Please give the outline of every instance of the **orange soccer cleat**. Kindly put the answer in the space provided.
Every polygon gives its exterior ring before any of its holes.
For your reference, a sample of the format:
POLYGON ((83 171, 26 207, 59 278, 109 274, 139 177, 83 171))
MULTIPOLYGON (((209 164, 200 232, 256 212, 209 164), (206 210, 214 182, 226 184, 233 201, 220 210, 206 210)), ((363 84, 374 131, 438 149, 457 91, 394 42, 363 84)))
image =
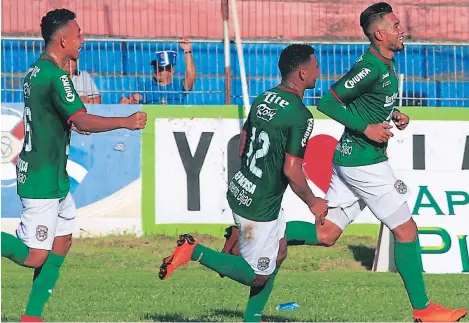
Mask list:
POLYGON ((20 320, 20 322, 45 322, 39 317, 31 316, 27 315, 21 315, 20 320))
POLYGON ((176 248, 172 254, 164 259, 162 264, 160 267, 159 278, 164 280, 170 277, 177 268, 188 263, 191 259, 192 254, 194 249, 197 244, 192 236, 188 234, 183 234, 179 236, 176 248))
POLYGON ((434 304, 430 302, 429 306, 426 308, 421 310, 415 309, 413 310, 414 316, 414 322, 457 322, 467 314, 467 310, 462 308, 460 309, 454 309, 446 308, 439 304, 434 304))

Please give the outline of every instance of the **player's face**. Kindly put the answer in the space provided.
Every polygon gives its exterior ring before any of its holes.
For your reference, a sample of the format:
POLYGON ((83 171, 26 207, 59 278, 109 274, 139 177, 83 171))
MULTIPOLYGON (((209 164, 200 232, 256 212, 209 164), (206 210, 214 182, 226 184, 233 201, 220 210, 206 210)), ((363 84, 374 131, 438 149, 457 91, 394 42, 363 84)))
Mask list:
POLYGON ((70 59, 77 60, 79 57, 79 53, 82 46, 84 42, 84 38, 81 32, 81 30, 77 22, 74 20, 69 22, 63 36, 63 45, 67 55, 70 59))
POLYGON ((306 89, 311 89, 315 87, 316 81, 320 73, 320 71, 319 64, 316 57, 313 53, 311 57, 309 64, 304 70, 305 72, 304 78, 305 84, 306 89))
POLYGON ((381 32, 383 39, 388 49, 394 52, 398 52, 404 50, 404 31, 397 16, 393 13, 390 13, 384 16, 385 23, 383 25, 381 32))

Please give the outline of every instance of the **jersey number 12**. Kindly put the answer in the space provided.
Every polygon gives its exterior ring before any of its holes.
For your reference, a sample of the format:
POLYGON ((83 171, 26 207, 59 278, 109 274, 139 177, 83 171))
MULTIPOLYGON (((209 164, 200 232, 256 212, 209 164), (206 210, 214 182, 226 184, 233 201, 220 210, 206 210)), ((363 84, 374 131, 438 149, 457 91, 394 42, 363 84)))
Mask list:
POLYGON ((250 139, 250 143, 248 151, 246 155, 247 157, 247 164, 250 170, 256 177, 261 178, 263 173, 263 171, 258 167, 256 165, 257 160, 266 156, 268 152, 270 146, 270 142, 268 134, 262 130, 256 138, 256 128, 252 126, 252 134, 250 139), (253 146, 254 142, 256 142, 263 145, 253 154, 253 146))

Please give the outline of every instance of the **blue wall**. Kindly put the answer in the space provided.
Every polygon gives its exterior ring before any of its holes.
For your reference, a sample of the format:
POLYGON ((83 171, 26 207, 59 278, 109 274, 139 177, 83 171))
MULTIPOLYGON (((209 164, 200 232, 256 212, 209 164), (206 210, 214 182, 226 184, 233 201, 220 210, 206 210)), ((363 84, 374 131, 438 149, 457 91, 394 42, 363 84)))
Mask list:
MULTIPOLYGON (((407 45, 405 51, 396 55, 398 72, 405 74, 404 97, 415 98, 404 101, 404 105, 418 105, 452 107, 469 107, 469 46, 431 45, 407 45)), ((109 41, 87 41, 82 49, 78 68, 90 72, 94 77, 103 97, 103 103, 118 103, 122 95, 143 90, 143 83, 151 77, 152 69, 150 63, 154 58, 154 51, 166 49, 179 51, 176 72, 181 77, 184 72, 184 56, 178 44, 134 41, 129 40, 125 42, 109 41)), ((187 95, 187 104, 223 104, 225 83, 224 78, 224 56, 222 43, 193 43, 193 54, 198 75, 193 91, 187 95)), ((43 42, 38 40, 2 40, 2 79, 2 102, 22 102, 22 79, 29 66, 37 59, 43 48, 43 42)), ((316 89, 306 92, 306 103, 313 106, 319 97, 342 75, 343 76, 368 46, 363 44, 313 44, 317 50, 317 56, 321 66, 322 74, 316 89)), ((267 44, 245 44, 243 48, 250 95, 252 99, 261 92, 277 84, 279 77, 277 63, 280 52, 287 45, 266 43, 267 44)), ((235 46, 231 46, 232 85, 232 96, 234 104, 242 104, 239 66, 235 46)))
MULTIPOLYGON (((73 132, 72 136, 69 159, 85 168, 87 173, 83 180, 79 184, 76 174, 70 171, 71 189, 77 208, 88 205, 111 195, 139 178, 141 170, 141 131, 117 130, 111 132, 94 134, 89 136, 79 135, 73 132)), ((2 163, 1 217, 19 217, 21 213, 21 204, 16 192, 16 177, 13 169, 7 169, 2 163)), ((87 105, 88 113, 106 116, 127 116, 141 109, 141 105, 87 105)), ((2 104, 2 131, 11 131, 10 125, 20 122, 24 104, 2 104)), ((3 158, 9 159, 14 157, 22 150, 10 150, 3 146, 4 142, 2 137, 3 158), (4 152, 10 152, 13 156, 6 156, 4 152)))

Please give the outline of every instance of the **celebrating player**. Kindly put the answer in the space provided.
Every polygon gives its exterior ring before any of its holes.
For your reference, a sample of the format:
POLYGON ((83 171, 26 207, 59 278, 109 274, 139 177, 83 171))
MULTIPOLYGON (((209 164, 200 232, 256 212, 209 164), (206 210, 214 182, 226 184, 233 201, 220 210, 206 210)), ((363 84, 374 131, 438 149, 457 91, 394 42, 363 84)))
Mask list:
MULTIPOLYGON (((300 221, 288 222, 286 232, 288 245, 317 245, 330 246, 334 244, 348 224, 354 220, 360 212, 359 200, 369 207, 373 214, 393 232, 395 239, 394 249, 396 266, 404 282, 413 310, 413 319, 422 322, 455 322, 466 315, 466 309, 450 309, 432 303, 427 299, 421 268, 421 259, 416 225, 412 218, 407 202, 409 193, 406 184, 401 180, 396 178, 388 163, 386 154, 387 142, 393 135, 389 130, 391 119, 399 130, 406 129, 410 119, 393 106, 398 94, 398 81, 395 71, 394 53, 404 50, 403 37, 404 33, 399 20, 393 12, 391 6, 382 2, 368 7, 360 16, 360 24, 371 43, 370 47, 345 76, 340 79, 320 101, 318 109, 346 127, 336 148, 333 158, 333 172, 330 186, 326 196, 329 207, 328 215, 323 225, 314 224, 300 221)), ((229 228, 226 235, 227 239, 223 251, 236 255, 237 240, 235 228, 229 228)))
POLYGON ((287 184, 306 203, 313 214, 322 222, 327 213, 327 205, 326 201, 313 195, 306 181, 302 168, 302 162, 307 142, 313 129, 314 120, 311 113, 302 102, 305 89, 314 88, 319 72, 318 63, 311 45, 289 45, 282 52, 278 64, 282 77, 282 84, 261 94, 254 102, 240 137, 241 168, 234 176, 229 183, 227 198, 233 213, 234 220, 239 230, 239 247, 240 257, 218 252, 199 244, 189 235, 180 235, 176 250, 168 257, 164 259, 159 275, 162 280, 171 276, 176 268, 194 260, 219 273, 245 285, 251 286, 250 297, 245 314, 244 320, 250 322, 261 321, 261 314, 272 290, 275 278, 281 264, 287 254, 287 245, 285 237, 285 222, 281 208, 281 203, 287 184))
POLYGON ((128 117, 117 118, 107 118, 88 114, 69 77, 63 70, 63 66, 70 60, 77 60, 84 39, 74 13, 66 9, 59 9, 48 12, 41 20, 41 32, 47 48, 28 71, 23 84, 25 102, 24 115, 25 138, 22 151, 17 162, 17 189, 23 206, 21 220, 16 232, 17 238, 3 231, 1 235, 1 247, 2 257, 6 257, 22 266, 35 268, 32 288, 25 312, 21 317, 21 322, 40 322, 44 306, 56 284, 61 266, 72 243, 72 235, 75 226, 76 208, 70 192, 70 183, 66 169, 72 125, 77 132, 86 134, 124 128, 131 130, 143 129, 146 122, 146 113, 138 112, 128 117))

